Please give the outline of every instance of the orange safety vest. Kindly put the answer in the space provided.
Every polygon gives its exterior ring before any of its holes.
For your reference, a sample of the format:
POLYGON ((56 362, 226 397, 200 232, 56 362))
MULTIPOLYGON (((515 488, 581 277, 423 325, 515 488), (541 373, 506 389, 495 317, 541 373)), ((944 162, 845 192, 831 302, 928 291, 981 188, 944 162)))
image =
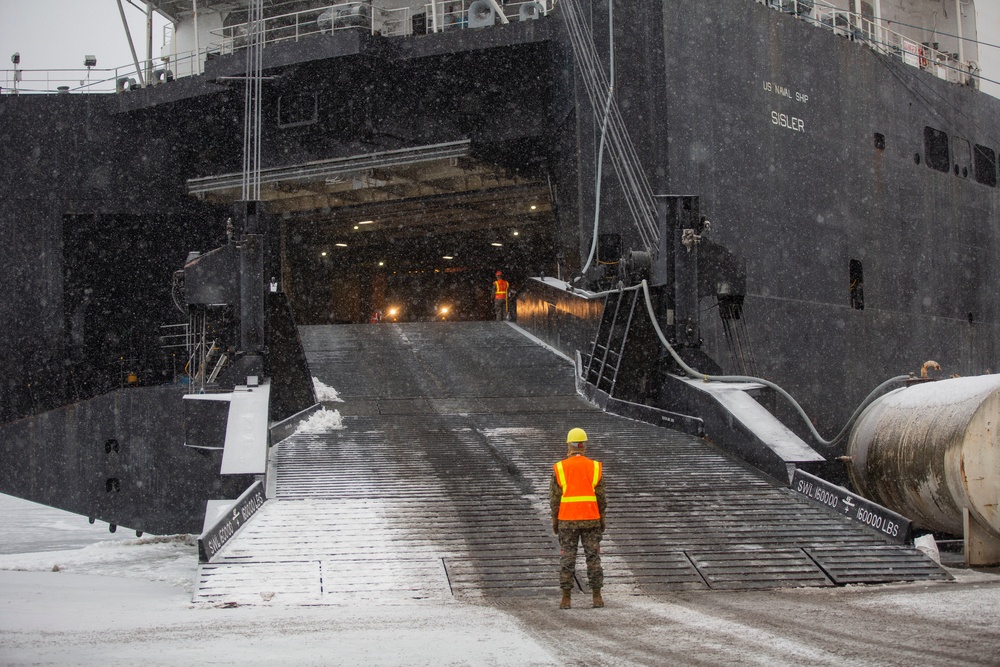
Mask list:
POLYGON ((507 295, 508 284, 507 280, 499 279, 494 281, 495 299, 506 299, 507 295))
POLYGON ((595 520, 601 518, 596 496, 595 488, 601 480, 602 472, 602 464, 580 455, 576 455, 554 464, 554 470, 557 481, 562 490, 562 494, 558 516, 558 520, 595 520))

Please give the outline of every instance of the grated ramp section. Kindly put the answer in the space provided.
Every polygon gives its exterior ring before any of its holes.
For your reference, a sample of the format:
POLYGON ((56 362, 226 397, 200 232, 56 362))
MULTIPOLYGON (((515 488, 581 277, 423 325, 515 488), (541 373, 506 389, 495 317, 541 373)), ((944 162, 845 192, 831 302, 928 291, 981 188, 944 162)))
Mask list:
MULTIPOLYGON (((344 402, 327 404, 342 413, 344 428, 321 433, 296 433, 271 449, 277 466, 276 495, 210 564, 203 565, 196 600, 253 603, 262 599, 319 604, 360 597, 433 598, 558 594, 558 545, 549 525, 548 488, 552 464, 565 454, 564 437, 570 427, 581 426, 590 436, 590 455, 604 462, 609 501, 608 528, 602 547, 607 591, 644 593, 713 588, 747 589, 933 579, 949 576, 917 550, 888 545, 875 533, 821 509, 695 437, 599 412, 575 394, 572 366, 501 323, 303 327, 303 340, 314 376, 337 389, 344 402)), ((586 583, 581 550, 577 573, 582 588, 586 583)))
POLYGON ((864 583, 869 584, 911 581, 948 580, 953 579, 949 574, 916 548, 895 545, 884 547, 871 547, 864 549, 853 547, 816 547, 809 550, 809 554, 837 585, 864 583))
POLYGON ((739 589, 774 588, 782 585, 799 586, 832 586, 833 584, 811 558, 801 549, 771 549, 767 550, 725 551, 695 551, 687 553, 711 589, 739 589))

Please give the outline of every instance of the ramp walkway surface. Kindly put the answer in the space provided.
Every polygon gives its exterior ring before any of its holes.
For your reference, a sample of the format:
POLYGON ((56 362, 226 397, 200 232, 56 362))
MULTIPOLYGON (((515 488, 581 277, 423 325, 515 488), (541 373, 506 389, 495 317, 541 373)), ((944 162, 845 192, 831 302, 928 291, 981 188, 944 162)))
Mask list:
MULTIPOLYGON (((827 511, 695 437, 601 412, 576 394, 572 364, 503 322, 309 326, 300 329, 313 377, 337 390, 342 401, 325 405, 342 416, 342 429, 296 433, 271 448, 274 492, 255 517, 209 563, 201 565, 195 601, 250 603, 265 601, 314 604, 337 603, 360 597, 429 598, 557 594, 559 546, 550 528, 548 488, 552 464, 565 455, 565 433, 580 426, 590 435, 588 455, 604 462, 609 505, 602 550, 607 593, 649 593, 696 589, 746 589, 945 579, 950 575, 916 549, 888 544, 874 532, 827 511)), ((581 549, 576 572, 580 588, 587 589, 581 549)))

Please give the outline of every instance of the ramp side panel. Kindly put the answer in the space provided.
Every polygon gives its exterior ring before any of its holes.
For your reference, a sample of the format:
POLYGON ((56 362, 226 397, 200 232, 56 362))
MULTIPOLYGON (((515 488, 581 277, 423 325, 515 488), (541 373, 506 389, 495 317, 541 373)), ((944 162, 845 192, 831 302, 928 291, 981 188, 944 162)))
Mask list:
POLYGON ((258 387, 239 389, 231 394, 225 445, 220 472, 224 475, 251 474, 264 474, 266 470, 268 439, 268 417, 270 384, 263 384, 258 387))
POLYGON ((547 344, 558 350, 567 357, 574 358, 577 351, 589 351, 600 323, 604 308, 604 298, 594 298, 588 293, 570 291, 567 284, 552 278, 527 280, 517 296, 517 318, 519 326, 547 344))
POLYGON ((259 479, 234 501, 208 501, 206 511, 205 528, 198 539, 199 561, 203 563, 208 562, 238 533, 266 502, 263 484, 259 479))
POLYGON ((750 432, 786 462, 799 463, 823 462, 825 459, 783 424, 747 393, 748 389, 761 388, 761 385, 748 384, 743 386, 717 382, 707 382, 686 378, 681 380, 699 391, 709 394, 750 432))
POLYGON ((0 491, 5 493, 134 530, 155 534, 196 533, 202 528, 206 499, 237 497, 253 479, 219 475, 221 452, 185 447, 184 387, 171 386, 129 387, 0 426, 0 455, 5 463, 0 467, 0 491))

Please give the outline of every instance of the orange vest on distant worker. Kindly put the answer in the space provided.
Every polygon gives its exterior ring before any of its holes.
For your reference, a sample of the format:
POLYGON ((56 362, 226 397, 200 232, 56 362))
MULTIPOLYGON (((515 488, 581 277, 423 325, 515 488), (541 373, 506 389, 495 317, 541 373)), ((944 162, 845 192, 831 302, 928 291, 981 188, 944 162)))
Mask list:
POLYGON ((495 281, 494 280, 495 299, 507 299, 508 282, 502 278, 495 281))
POLYGON ((596 496, 595 488, 601 480, 602 470, 601 463, 577 454, 555 464, 554 469, 557 481, 562 490, 562 494, 558 516, 558 520, 595 520, 601 518, 596 496))

